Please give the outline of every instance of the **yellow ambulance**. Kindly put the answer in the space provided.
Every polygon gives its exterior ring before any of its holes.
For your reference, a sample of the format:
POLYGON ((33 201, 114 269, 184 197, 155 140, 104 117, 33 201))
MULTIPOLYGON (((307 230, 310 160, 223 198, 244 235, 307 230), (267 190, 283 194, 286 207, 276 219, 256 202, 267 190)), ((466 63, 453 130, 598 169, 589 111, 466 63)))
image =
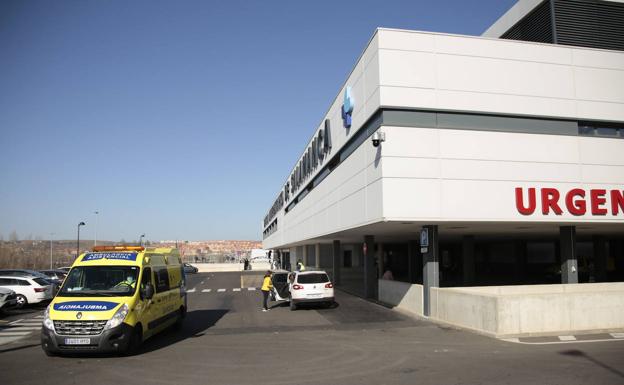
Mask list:
POLYGON ((171 326, 181 327, 186 314, 187 304, 183 266, 177 249, 165 248, 148 248, 133 246, 99 246, 93 248, 93 252, 84 253, 77 258, 58 293, 45 311, 41 337, 42 350, 49 355, 67 352, 111 352, 130 353, 135 351, 144 340, 171 326))

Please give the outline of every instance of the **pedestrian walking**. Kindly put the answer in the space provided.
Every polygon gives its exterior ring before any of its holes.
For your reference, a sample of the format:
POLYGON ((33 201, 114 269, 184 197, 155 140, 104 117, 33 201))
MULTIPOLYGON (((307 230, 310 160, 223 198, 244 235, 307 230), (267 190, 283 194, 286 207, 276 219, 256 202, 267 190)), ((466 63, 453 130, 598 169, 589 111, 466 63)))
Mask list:
POLYGON ((303 260, 298 260, 296 267, 297 271, 301 272, 304 271, 305 271, 305 266, 302 261, 303 260))
POLYGON ((261 289, 263 296, 263 306, 262 311, 265 312, 269 310, 267 302, 268 300, 269 294, 271 290, 273 287, 271 279, 271 271, 267 271, 264 276, 262 285, 261 289))

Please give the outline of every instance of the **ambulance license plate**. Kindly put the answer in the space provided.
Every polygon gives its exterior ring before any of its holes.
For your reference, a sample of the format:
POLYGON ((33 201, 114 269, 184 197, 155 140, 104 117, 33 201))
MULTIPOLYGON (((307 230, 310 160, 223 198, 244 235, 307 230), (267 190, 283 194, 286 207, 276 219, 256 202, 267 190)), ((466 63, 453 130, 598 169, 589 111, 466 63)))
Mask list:
POLYGON ((65 340, 65 344, 68 345, 88 345, 91 343, 90 338, 66 338, 65 340))

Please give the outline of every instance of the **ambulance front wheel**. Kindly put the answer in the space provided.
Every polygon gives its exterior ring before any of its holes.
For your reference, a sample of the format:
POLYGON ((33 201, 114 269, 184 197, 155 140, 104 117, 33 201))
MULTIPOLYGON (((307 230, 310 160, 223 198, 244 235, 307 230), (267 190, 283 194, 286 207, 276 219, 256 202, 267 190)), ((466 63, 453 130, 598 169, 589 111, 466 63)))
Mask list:
POLYGON ((131 355, 137 352, 142 343, 142 327, 139 323, 135 327, 127 346, 126 350, 124 353, 127 355, 131 355))

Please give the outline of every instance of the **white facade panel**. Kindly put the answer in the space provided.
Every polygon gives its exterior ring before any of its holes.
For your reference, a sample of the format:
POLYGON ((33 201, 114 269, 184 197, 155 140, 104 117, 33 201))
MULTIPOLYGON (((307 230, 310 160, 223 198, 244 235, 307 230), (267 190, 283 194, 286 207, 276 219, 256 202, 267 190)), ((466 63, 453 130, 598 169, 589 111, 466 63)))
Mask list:
POLYGON ((380 104, 384 106, 523 115, 573 119, 600 119, 602 110, 608 115, 602 119, 624 121, 624 93, 622 84, 624 71, 624 53, 619 52, 512 41, 407 31, 379 30, 380 66, 380 104), (433 72, 431 66, 432 60, 434 64, 433 72))
POLYGON ((382 151, 384 198, 384 216, 385 220, 438 221, 494 221, 509 222, 542 221, 624 222, 624 215, 612 215, 609 191, 621 189, 624 176, 624 140, 565 136, 404 127, 382 127, 387 137, 382 151), (581 216, 571 214, 566 208, 565 195, 574 188, 584 189, 586 205, 590 206, 590 189, 603 189, 607 191, 601 206, 610 212, 603 215, 594 215, 589 211, 581 216), (520 186, 527 195, 527 188, 536 188, 536 210, 530 215, 522 215, 516 207, 516 190, 520 186), (552 210, 546 215, 542 214, 541 188, 557 189, 560 194, 557 203, 564 213, 558 214, 552 210), (423 158, 421 152, 412 148, 428 148, 429 158, 423 158), (418 136, 428 139, 419 144, 418 136))
POLYGON ((436 88, 435 74, 436 64, 435 62, 436 58, 433 53, 412 51, 386 50, 379 51, 379 61, 384 69, 379 78, 380 83, 386 86, 422 88, 436 88))
POLYGON ((570 136, 529 134, 463 130, 440 129, 436 131, 439 136, 440 148, 440 157, 450 159, 467 159, 526 162, 579 163, 579 151, 578 138, 570 136))
MULTIPOLYGON (((387 140, 375 149, 368 139, 334 169, 285 215, 289 200, 277 214, 277 230, 264 240, 264 248, 272 248, 300 244, 315 238, 383 221, 444 222, 462 221, 527 222, 624 222, 624 215, 594 214, 573 215, 565 206, 565 194, 576 188, 585 190, 585 206, 590 207, 590 189, 608 190, 601 207, 610 208, 610 190, 622 191, 624 180, 624 140, 570 135, 553 135, 481 130, 477 127, 460 129, 381 126, 387 140), (557 189, 561 196, 558 202, 563 212, 542 214, 541 189, 557 189), (521 214, 516 206, 516 188, 522 188, 524 203, 528 202, 528 188, 536 188, 536 208, 530 215, 521 214)), ((295 197, 380 108, 435 111, 522 117, 542 117, 556 119, 624 122, 624 53, 618 52, 409 31, 378 30, 316 130, 315 137, 327 118, 331 121, 332 151, 291 196, 295 197), (345 87, 350 87, 355 103, 350 130, 342 127, 341 109, 345 87)))
POLYGON ((624 70, 615 70, 596 68, 575 68, 575 74, 574 72, 576 91, 576 96, 580 99, 595 101, 602 101, 610 103, 624 103, 624 70))
POLYGON ((533 181, 542 183, 549 182, 580 182, 582 173, 580 166, 576 164, 525 162, 520 162, 492 160, 445 159, 441 161, 441 177, 445 179, 468 180, 508 180, 512 175, 515 181, 533 181))
POLYGON ((574 85, 572 68, 568 66, 528 61, 517 61, 469 56, 437 54, 437 70, 438 88, 442 89, 486 93, 518 95, 553 98, 574 99, 574 85))

